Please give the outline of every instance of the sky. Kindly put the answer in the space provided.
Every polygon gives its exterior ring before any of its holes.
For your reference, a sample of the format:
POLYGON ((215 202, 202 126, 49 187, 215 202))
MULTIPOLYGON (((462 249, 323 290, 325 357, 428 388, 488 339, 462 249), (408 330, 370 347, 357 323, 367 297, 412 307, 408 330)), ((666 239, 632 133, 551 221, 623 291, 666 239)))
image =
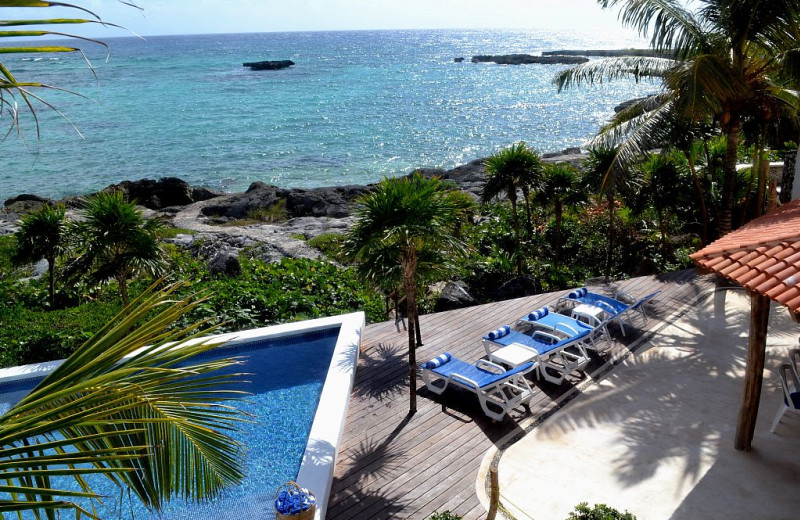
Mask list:
MULTIPOLYGON (((634 34, 629 30, 622 29, 614 12, 601 10, 596 0, 237 0, 133 0, 142 10, 134 9, 115 0, 72 0, 77 4, 96 12, 106 21, 114 23, 142 36, 153 35, 334 30, 473 28, 495 28, 569 30, 634 34)), ((7 9, 0 13, 0 18, 17 18, 12 13, 36 18, 61 16, 76 17, 76 11, 58 11, 51 7, 45 13, 38 9, 7 9)), ((91 28, 81 27, 80 34, 102 37, 127 36, 129 32, 96 26, 91 28)))

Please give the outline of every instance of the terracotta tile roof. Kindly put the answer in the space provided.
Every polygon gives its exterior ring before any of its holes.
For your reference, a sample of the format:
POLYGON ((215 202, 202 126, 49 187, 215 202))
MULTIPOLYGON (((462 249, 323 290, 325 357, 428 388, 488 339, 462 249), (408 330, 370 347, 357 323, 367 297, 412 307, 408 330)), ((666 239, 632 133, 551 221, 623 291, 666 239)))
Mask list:
POLYGON ((737 283, 750 290, 760 293, 788 307, 794 313, 800 312, 800 198, 785 204, 772 212, 756 219, 712 243, 703 249, 691 255, 692 260, 703 269, 715 272, 737 283))

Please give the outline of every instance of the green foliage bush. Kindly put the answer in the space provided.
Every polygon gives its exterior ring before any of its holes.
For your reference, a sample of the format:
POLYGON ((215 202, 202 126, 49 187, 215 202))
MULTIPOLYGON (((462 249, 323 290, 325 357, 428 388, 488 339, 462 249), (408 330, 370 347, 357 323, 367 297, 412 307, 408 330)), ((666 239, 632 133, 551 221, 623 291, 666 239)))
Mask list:
POLYGON ((339 261, 344 263, 341 251, 341 246, 345 238, 343 234, 337 233, 324 233, 308 240, 307 243, 312 247, 316 248, 324 254, 330 259, 339 261))
POLYGON ((635 516, 628 512, 622 513, 613 508, 603 504, 596 504, 593 508, 589 508, 587 503, 585 502, 579 504, 566 520, 636 520, 635 516))
POLYGON ((280 262, 268 264, 258 260, 242 259, 242 275, 236 278, 212 278, 204 274, 193 285, 192 290, 207 290, 214 296, 187 319, 210 318, 224 323, 223 330, 237 330, 284 322, 341 314, 358 310, 364 310, 369 321, 379 321, 385 319, 383 302, 379 295, 366 288, 350 269, 344 269, 324 261, 284 258, 280 262))
POLYGON ((448 510, 441 513, 437 512, 430 516, 428 520, 461 520, 462 516, 452 513, 448 510))
POLYGON ((32 309, 19 304, 1 307, 0 313, 0 366, 9 366, 39 362, 63 358, 69 355, 115 316, 121 310, 121 305, 113 302, 90 302, 74 307, 56 310, 32 309))

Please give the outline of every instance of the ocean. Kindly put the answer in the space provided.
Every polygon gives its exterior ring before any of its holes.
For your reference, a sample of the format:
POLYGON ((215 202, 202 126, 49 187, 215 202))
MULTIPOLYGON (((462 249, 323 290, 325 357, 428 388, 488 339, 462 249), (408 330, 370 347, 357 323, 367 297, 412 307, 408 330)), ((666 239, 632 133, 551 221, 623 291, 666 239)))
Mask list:
MULTIPOLYGON (((13 132, 0 145, 4 165, 0 174, 0 201, 24 192, 55 198, 88 193, 123 180, 177 176, 191 183, 228 191, 242 191, 256 180, 290 188, 369 183, 386 176, 403 175, 419 167, 454 167, 522 140, 542 153, 584 144, 613 114, 613 107, 622 101, 656 91, 655 84, 623 81, 558 93, 551 80, 566 65, 520 65, 472 64, 469 59, 476 54, 538 53, 545 50, 641 47, 643 43, 610 35, 498 30, 413 30, 395 31, 310 32, 108 38, 109 59, 102 47, 81 43, 94 71, 80 55, 4 55, 2 61, 20 80, 34 79, 79 93, 82 97, 55 91, 39 91, 63 116, 36 103, 41 135, 29 115, 21 118, 22 133, 13 132), (280 71, 253 71, 241 66, 245 61, 292 59, 296 65, 280 71)), ((10 118, 3 113, 0 128, 5 134, 10 118)))

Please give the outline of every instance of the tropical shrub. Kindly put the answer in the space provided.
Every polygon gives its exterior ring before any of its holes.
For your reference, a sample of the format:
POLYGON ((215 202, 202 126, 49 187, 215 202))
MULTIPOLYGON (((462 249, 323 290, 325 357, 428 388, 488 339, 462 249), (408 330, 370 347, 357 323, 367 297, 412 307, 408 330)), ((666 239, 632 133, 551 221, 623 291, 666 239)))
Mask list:
POLYGON ((462 516, 452 513, 448 510, 441 512, 436 512, 427 519, 429 520, 461 520, 462 516))
POLYGON ((590 508, 588 507, 588 503, 584 502, 579 504, 566 520, 636 520, 636 517, 626 511, 622 513, 613 508, 603 504, 597 504, 590 508))

